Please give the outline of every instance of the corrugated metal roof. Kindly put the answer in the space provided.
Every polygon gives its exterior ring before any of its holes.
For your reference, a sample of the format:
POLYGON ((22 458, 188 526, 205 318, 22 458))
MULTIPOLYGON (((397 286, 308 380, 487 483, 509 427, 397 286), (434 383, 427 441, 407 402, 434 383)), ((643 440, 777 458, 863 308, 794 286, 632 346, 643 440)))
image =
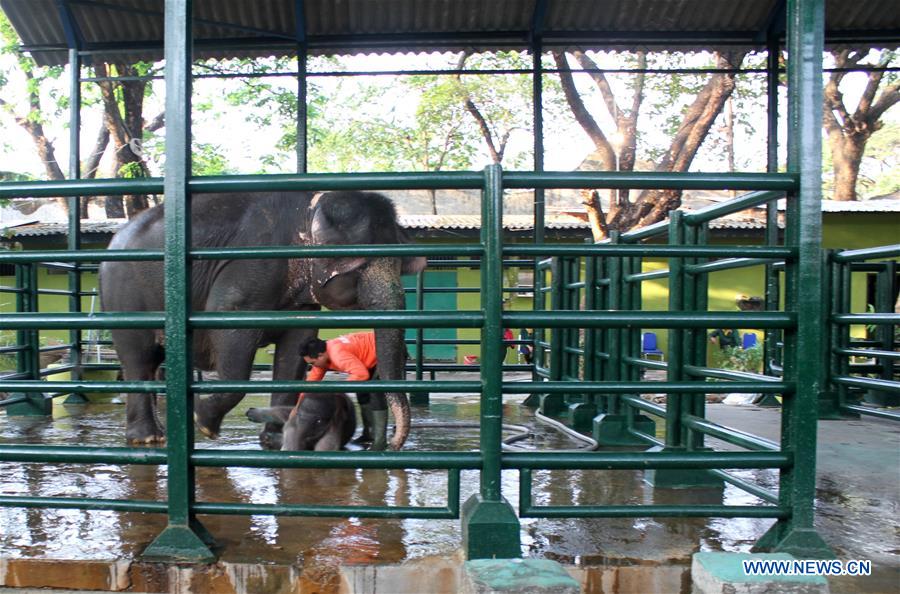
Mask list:
MULTIPOLYGON (((497 47, 526 49, 537 0, 304 0, 305 34, 312 53, 399 52, 497 47)), ((543 24, 544 47, 605 48, 651 44, 647 33, 660 34, 657 44, 700 48, 726 43, 758 46, 780 0, 606 0, 549 0, 543 24)), ((163 0, 0 0, 1 5, 27 47, 52 51, 37 51, 33 54, 40 64, 63 64, 67 59, 67 46, 60 6, 67 3, 86 49, 135 48, 120 60, 160 59, 163 35, 163 0)), ((195 50, 197 57, 244 57, 275 54, 292 55, 296 46, 295 0, 195 0, 195 50)), ((900 36, 900 14, 896 0, 867 0, 860 2, 826 0, 826 36, 839 41, 841 34, 896 44, 900 36)))
MULTIPOLYGON (((415 229, 443 229, 476 230, 481 228, 481 217, 477 215, 399 215, 399 222, 404 228, 415 229)), ((544 227, 555 230, 576 229, 589 229, 588 223, 576 217, 568 216, 547 216, 544 227)), ((503 229, 514 231, 530 230, 534 228, 532 215, 503 215, 503 229)))
MULTIPOLYGON (((30 223, 7 228, 7 233, 10 238, 23 237, 51 236, 60 235, 68 235, 68 223, 30 223)), ((121 220, 111 220, 107 221, 82 221, 82 234, 114 234, 125 222, 121 220)))

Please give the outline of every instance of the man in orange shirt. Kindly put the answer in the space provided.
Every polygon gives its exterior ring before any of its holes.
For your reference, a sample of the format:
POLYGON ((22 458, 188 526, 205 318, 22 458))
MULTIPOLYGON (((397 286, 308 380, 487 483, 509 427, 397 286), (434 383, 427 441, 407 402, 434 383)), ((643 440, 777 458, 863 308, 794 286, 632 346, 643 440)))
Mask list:
MULTIPOLYGON (((316 338, 311 339, 301 346, 301 357, 312 366, 306 377, 307 381, 321 381, 329 370, 349 374, 348 381, 365 381, 377 378, 376 372, 377 360, 375 338, 374 332, 359 332, 345 335, 326 341, 316 338)), ((359 442, 372 441, 371 450, 382 450, 386 448, 386 435, 388 414, 385 395, 381 393, 356 393, 363 419, 363 434, 355 441, 359 442)))

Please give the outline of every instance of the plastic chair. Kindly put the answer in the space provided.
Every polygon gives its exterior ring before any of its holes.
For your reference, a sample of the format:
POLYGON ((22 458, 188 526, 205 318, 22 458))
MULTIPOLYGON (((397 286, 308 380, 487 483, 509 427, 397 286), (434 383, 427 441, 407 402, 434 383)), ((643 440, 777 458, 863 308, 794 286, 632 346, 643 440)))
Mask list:
POLYGON ((746 350, 756 346, 757 342, 757 334, 750 332, 746 332, 748 333, 743 334, 742 348, 746 350))
POLYGON ((658 349, 657 337, 654 332, 646 332, 642 334, 642 356, 648 358, 652 356, 658 356, 660 361, 664 359, 664 352, 658 349))

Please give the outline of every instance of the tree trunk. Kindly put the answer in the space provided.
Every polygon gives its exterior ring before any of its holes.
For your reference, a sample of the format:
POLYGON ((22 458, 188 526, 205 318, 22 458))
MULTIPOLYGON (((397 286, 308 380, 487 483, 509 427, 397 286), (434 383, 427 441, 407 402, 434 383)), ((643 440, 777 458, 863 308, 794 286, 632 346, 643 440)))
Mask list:
POLYGON ((834 187, 833 200, 852 201, 858 199, 856 188, 859 174, 859 168, 868 137, 856 136, 848 136, 843 138, 841 142, 832 144, 832 154, 834 174, 834 187))
MULTIPOLYGON (((143 113, 143 101, 147 82, 143 80, 124 80, 99 82, 105 110, 105 121, 115 148, 115 177, 147 177, 150 173, 140 150, 144 128, 143 113), (121 91, 121 112, 119 98, 116 91, 121 91)), ((106 204, 107 216, 115 218, 125 217, 131 218, 141 211, 149 208, 148 195, 126 195, 122 197, 107 197, 106 204)), ((137 76, 138 72, 131 66, 124 64, 101 64, 96 65, 97 77, 109 77, 111 72, 117 76, 137 76)))
MULTIPOLYGON (((857 186, 860 165, 868 139, 882 126, 881 117, 887 109, 900 101, 900 82, 894 82, 888 85, 877 95, 885 72, 877 71, 869 72, 867 84, 862 93, 856 110, 851 114, 845 103, 840 84, 846 72, 839 70, 831 73, 824 87, 823 125, 826 131, 828 144, 832 155, 834 175, 834 192, 832 198, 836 200, 849 201, 858 199, 857 186)), ((832 51, 836 67, 840 69, 852 68, 858 65, 869 53, 868 49, 852 50, 832 51)), ((884 52, 879 62, 879 66, 888 66, 892 52, 884 52)))
MULTIPOLYGON (((684 114, 682 123, 665 155, 654 170, 658 171, 687 171, 716 118, 733 92, 735 73, 714 73, 684 114)), ((642 192, 634 201, 629 201, 627 192, 620 192, 616 201, 611 195, 609 212, 605 215, 595 193, 584 202, 596 241, 601 233, 605 236, 613 229, 621 231, 654 223, 665 218, 670 210, 678 208, 681 203, 681 192, 672 190, 651 190, 642 192)), ((556 52, 554 58, 559 69, 562 88, 574 116, 596 146, 601 169, 616 170, 616 151, 587 109, 576 89, 564 55, 556 52)), ((619 107, 602 73, 591 73, 624 141, 619 153, 630 157, 627 166, 633 169, 636 138, 636 124, 643 98, 643 75, 636 80, 630 113, 625 114, 619 107)), ((716 67, 721 69, 738 68, 746 55, 746 51, 731 51, 716 54, 716 67)), ((595 64, 583 54, 575 54, 584 68, 597 68, 595 64)), ((646 57, 640 53, 638 67, 646 66, 646 57)), ((618 167, 624 170, 621 158, 618 167)))
MULTIPOLYGON (((30 113, 26 116, 21 116, 15 113, 13 107, 4 100, 0 98, 0 107, 5 110, 14 118, 15 122, 29 134, 44 167, 46 178, 50 180, 60 180, 65 179, 65 175, 60 167, 55 154, 55 148, 52 142, 47 136, 42 124, 42 109, 38 85, 30 71, 25 71, 26 84, 28 91, 28 100, 30 113), (32 117, 33 113, 38 117, 32 117)), ((59 197, 56 201, 68 216, 68 199, 59 197)))

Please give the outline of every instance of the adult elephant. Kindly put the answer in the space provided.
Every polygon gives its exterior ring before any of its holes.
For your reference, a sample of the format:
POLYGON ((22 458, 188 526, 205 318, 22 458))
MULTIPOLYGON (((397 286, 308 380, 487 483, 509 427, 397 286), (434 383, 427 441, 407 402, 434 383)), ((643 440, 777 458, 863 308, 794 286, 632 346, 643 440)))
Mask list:
MULTIPOLYGON (((334 258, 193 261, 191 277, 191 306, 194 311, 280 310, 354 309, 395 310, 404 309, 404 295, 400 275, 424 269, 425 258, 342 257, 334 258)), ((240 194, 197 194, 192 199, 192 246, 198 248, 303 245, 390 244, 407 242, 391 201, 381 194, 361 192, 330 192, 317 194, 298 192, 240 194)), ((193 333, 193 367, 216 371, 222 380, 248 380, 257 348, 275 344, 274 380, 303 379, 306 367, 299 354, 299 345, 317 334, 317 329, 200 329, 193 333)), ((164 311, 162 262, 104 262, 100 268, 100 292, 104 311, 164 311)), ((111 335, 122 366, 125 380, 151 380, 164 358, 165 337, 162 330, 116 330, 111 335)), ((164 244, 164 204, 143 212, 118 231, 110 244, 109 249, 160 249, 164 244)), ((166 437, 158 419, 154 394, 128 394, 126 437, 129 443, 159 443, 166 437)), ((214 439, 219 434, 223 417, 242 400, 244 393, 224 393, 195 398, 195 423, 204 434, 214 439)), ((403 379, 405 351, 401 329, 376 329, 377 371, 382 379, 403 379)), ((396 420, 390 448, 401 449, 409 430, 409 406, 405 393, 389 393, 386 397, 396 420)), ((273 393, 271 406, 294 406, 296 393, 273 393)), ((265 446, 267 431, 278 431, 270 424, 260 437, 265 446)))

